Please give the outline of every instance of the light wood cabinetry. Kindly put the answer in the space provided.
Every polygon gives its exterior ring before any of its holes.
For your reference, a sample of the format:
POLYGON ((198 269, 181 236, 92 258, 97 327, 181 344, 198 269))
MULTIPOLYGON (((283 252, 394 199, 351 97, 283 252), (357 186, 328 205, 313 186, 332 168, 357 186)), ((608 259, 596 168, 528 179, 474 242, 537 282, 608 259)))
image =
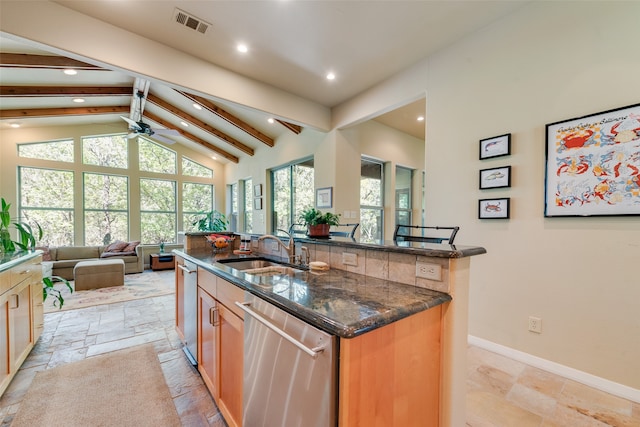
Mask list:
POLYGON ((176 296, 175 300, 176 306, 176 330, 181 340, 184 340, 184 276, 185 272, 180 266, 184 266, 184 258, 175 255, 175 278, 176 296))
POLYGON ((441 340, 441 318, 443 306, 437 306, 354 338, 340 340, 339 391, 339 426, 439 426, 439 407, 441 340))
POLYGON ((0 332, 0 395, 4 392, 33 347, 42 332, 44 319, 42 301, 42 277, 41 256, 36 256, 16 265, 11 268, 0 273, 0 332))
POLYGON ((242 311, 235 306, 235 301, 244 301, 243 291, 236 286, 202 268, 198 268, 198 368, 211 394, 229 426, 242 426, 242 402, 244 333, 242 311))

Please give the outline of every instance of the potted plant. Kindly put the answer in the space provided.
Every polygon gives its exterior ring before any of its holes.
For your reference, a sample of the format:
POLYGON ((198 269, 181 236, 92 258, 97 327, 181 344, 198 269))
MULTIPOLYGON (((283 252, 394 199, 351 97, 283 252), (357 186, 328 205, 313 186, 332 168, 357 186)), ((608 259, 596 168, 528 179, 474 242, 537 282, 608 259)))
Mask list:
MULTIPOLYGON (((40 225, 36 223, 37 235, 31 226, 24 222, 12 222, 10 212, 10 208, 11 204, 6 202, 2 197, 0 208, 0 249, 5 252, 26 251, 35 249, 37 241, 42 239, 43 231, 40 225), (19 241, 12 241, 9 228, 12 224, 18 232, 19 241)), ((49 295, 56 299, 53 304, 61 309, 65 301, 60 290, 55 288, 55 283, 60 282, 65 283, 70 292, 74 292, 68 280, 58 276, 52 276, 42 278, 43 288, 43 301, 45 301, 49 295)))
POLYGON ((310 237, 329 237, 329 227, 339 225, 339 215, 329 212, 323 214, 320 210, 318 210, 313 207, 309 207, 303 211, 300 220, 307 228, 307 235, 310 237))
POLYGON ((214 231, 218 232, 222 231, 226 231, 229 222, 224 214, 216 210, 213 210, 209 212, 202 212, 203 217, 200 218, 191 224, 196 226, 199 231, 214 231))

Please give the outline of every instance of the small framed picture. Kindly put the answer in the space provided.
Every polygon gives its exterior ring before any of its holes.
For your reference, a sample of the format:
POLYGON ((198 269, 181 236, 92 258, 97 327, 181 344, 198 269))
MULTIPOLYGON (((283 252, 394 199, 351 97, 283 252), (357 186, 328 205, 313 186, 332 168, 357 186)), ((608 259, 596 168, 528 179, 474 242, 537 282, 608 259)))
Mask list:
POLYGON ((254 210, 262 210, 263 206, 262 205, 262 198, 254 198, 254 210))
POLYGON ((254 185, 254 197, 261 197, 262 195, 262 184, 258 184, 254 185))
POLYGON ((316 190, 316 208, 332 208, 332 187, 327 187, 325 188, 320 188, 316 190))
POLYGON ((479 149, 479 159, 482 160, 490 158, 498 157, 503 156, 510 155, 511 138, 511 134, 509 133, 507 134, 498 136, 490 138, 480 140, 479 149))
POLYGON ((483 199, 479 200, 479 204, 478 219, 508 219, 510 216, 510 198, 496 198, 494 199, 483 199))
POLYGON ((479 188, 482 189, 498 188, 511 187, 511 166, 506 166, 497 168, 485 169, 479 171, 479 188))

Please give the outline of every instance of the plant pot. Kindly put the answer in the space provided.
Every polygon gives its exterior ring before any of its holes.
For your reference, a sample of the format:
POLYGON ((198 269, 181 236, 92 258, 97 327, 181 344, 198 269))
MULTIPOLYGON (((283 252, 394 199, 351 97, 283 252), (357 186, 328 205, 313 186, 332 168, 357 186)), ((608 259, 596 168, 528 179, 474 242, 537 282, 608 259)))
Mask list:
POLYGON ((329 231, 330 225, 328 224, 318 224, 316 225, 308 225, 307 235, 310 237, 328 237, 329 235, 329 231))

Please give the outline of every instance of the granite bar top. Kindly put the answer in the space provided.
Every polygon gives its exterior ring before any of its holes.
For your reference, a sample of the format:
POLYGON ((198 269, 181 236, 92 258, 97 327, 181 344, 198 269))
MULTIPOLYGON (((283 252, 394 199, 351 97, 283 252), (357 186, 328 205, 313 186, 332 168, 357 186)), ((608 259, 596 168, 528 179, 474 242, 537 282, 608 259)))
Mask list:
POLYGON ((282 259, 260 255, 213 254, 210 249, 186 250, 174 249, 174 253, 225 279, 316 327, 328 333, 344 338, 351 338, 452 300, 450 295, 439 292, 357 274, 335 269, 320 272, 310 271, 298 271, 294 273, 270 276, 248 274, 216 261, 223 258, 257 258, 272 259, 282 263, 282 259))
POLYGON ((0 272, 7 270, 15 266, 31 259, 38 256, 43 252, 40 251, 17 251, 13 252, 0 253, 0 272))

